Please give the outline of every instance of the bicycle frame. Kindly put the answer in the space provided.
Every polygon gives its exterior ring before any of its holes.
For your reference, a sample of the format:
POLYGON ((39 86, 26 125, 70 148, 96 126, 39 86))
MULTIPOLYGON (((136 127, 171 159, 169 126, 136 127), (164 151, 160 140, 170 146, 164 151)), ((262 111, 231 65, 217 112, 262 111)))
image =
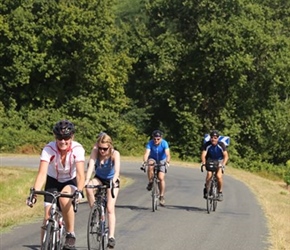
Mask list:
POLYGON ((155 212, 157 210, 159 197, 160 195, 159 191, 159 187, 158 172, 160 165, 158 167, 158 164, 154 164, 154 168, 153 173, 154 173, 153 178, 153 185, 151 194, 152 198, 152 211, 155 212))
POLYGON ((97 189, 95 196, 95 201, 90 213, 88 222, 87 231, 87 242, 89 250, 103 250, 107 249, 108 237, 109 230, 107 220, 107 189, 111 187, 111 194, 114 199, 113 187, 112 185, 108 186, 109 185, 86 185, 85 188, 90 188, 97 189))
POLYGON ((77 209, 77 205, 76 198, 75 194, 71 194, 63 193, 55 191, 54 192, 42 191, 37 191, 33 189, 30 189, 30 201, 34 195, 44 195, 42 196, 48 195, 53 197, 52 203, 50 211, 49 217, 46 221, 45 226, 41 227, 44 231, 44 236, 43 236, 41 249, 46 250, 61 250, 63 246, 63 242, 65 234, 65 225, 63 219, 63 217, 57 206, 57 201, 59 197, 62 197, 69 198, 73 199, 74 210, 76 213, 77 209))
MULTIPOLYGON (((207 194, 206 205, 208 214, 212 211, 216 211, 218 198, 218 184, 215 170, 209 172, 212 172, 212 175, 209 181, 209 185, 207 187, 207 194)), ((221 168, 222 170, 222 175, 224 172, 224 166, 222 166, 218 165, 217 168, 221 168)), ((203 167, 206 165, 202 164, 201 166, 201 170, 203 173, 203 167)), ((211 165, 213 166, 212 163, 211 165)), ((214 169, 216 168, 211 168, 214 169)))
MULTIPOLYGON (((159 181, 158 176, 159 170, 161 166, 165 166, 167 164, 156 163, 156 162, 152 165, 154 166, 153 173, 153 184, 151 193, 152 201, 152 212, 154 212, 157 210, 158 206, 158 201, 160 196, 159 187, 159 181)), ((145 172, 146 172, 146 168, 150 167, 148 165, 147 163, 146 167, 139 168, 145 172)))
POLYGON ((209 182, 209 187, 207 189, 207 211, 209 215, 210 211, 216 211, 217 203, 217 181, 216 172, 212 172, 212 176, 209 182))

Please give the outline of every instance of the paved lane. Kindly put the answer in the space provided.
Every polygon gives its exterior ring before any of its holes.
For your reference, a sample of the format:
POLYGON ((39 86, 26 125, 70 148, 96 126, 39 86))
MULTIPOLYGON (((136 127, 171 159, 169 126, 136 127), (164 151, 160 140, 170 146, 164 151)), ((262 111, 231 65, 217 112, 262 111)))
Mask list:
MULTIPOLYGON (((218 203, 217 211, 207 215, 205 207, 205 200, 201 197, 205 174, 196 169, 171 166, 167 175, 166 208, 160 207, 155 213, 151 212, 151 200, 150 193, 145 189, 147 182, 145 174, 139 170, 139 164, 128 162, 122 162, 122 174, 135 180, 131 185, 121 190, 117 203, 116 210, 117 216, 116 245, 115 250, 141 250, 145 249, 156 250, 192 249, 207 250, 215 249, 232 250, 265 250, 269 248, 266 241, 268 232, 264 215, 254 196, 248 188, 242 183, 225 174, 224 201, 218 203)), ((4 250, 39 249, 39 233, 40 221, 18 227, 9 233, 2 234, 0 248, 4 250)), ((77 236, 77 250, 87 249, 86 240, 86 224, 89 211, 88 206, 85 202, 78 207, 76 232, 77 236)), ((21 160, 33 168, 34 164, 21 160)), ((7 162, 2 159, 2 164, 7 166, 7 162)), ((15 159, 15 165, 19 165, 15 159)), ((38 163, 36 159, 36 168, 38 163)))

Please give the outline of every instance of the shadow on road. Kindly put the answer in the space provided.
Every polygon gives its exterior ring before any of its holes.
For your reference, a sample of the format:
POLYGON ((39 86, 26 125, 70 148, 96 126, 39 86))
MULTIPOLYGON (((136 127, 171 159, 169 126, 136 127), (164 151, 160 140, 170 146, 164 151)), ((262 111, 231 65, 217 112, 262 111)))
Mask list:
POLYGON ((35 250, 39 250, 40 249, 40 245, 23 245, 23 247, 28 249, 35 250))
POLYGON ((195 207, 184 206, 176 205, 166 205, 165 208, 170 209, 182 210, 191 211, 198 211, 203 212, 207 210, 205 208, 195 207))
POLYGON ((119 208, 123 208, 133 210, 137 210, 135 211, 142 210, 151 210, 151 208, 145 207, 141 207, 129 205, 117 205, 114 207, 119 208))
MULTIPOLYGON (((167 205, 163 208, 172 209, 180 210, 191 211, 198 211, 202 212, 206 211, 206 209, 197 207, 182 206, 176 205, 167 205)), ((141 207, 129 205, 116 205, 116 208, 128 209, 133 210, 139 211, 144 210, 152 210, 152 208, 150 207, 141 207)))

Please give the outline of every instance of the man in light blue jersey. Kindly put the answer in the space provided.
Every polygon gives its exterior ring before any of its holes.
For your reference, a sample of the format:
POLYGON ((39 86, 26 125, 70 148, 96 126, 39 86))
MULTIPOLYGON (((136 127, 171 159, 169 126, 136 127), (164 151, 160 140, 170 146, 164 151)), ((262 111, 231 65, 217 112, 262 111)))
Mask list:
POLYGON ((160 205, 163 206, 165 205, 164 192, 165 194, 165 175, 167 167, 169 167, 170 157, 171 159, 170 152, 170 151, 168 143, 165 139, 162 138, 163 133, 159 130, 154 130, 152 134, 152 139, 147 143, 145 151, 143 158, 143 164, 147 164, 148 166, 148 178, 149 182, 147 188, 148 191, 152 190, 153 182, 153 177, 154 163, 160 164, 158 163, 165 164, 165 165, 160 167, 158 174, 160 194, 160 205))

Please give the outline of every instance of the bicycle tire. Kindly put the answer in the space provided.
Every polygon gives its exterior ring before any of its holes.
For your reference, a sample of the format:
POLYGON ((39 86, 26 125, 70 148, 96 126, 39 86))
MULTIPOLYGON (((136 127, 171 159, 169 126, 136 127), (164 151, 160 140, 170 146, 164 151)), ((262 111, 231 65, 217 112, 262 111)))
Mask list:
POLYGON ((213 204, 213 211, 216 211, 217 205, 217 194, 218 196, 217 191, 217 185, 216 180, 213 185, 212 192, 213 202, 212 200, 213 204))
POLYGON ((49 221, 46 226, 46 227, 43 240, 42 244, 42 248, 40 249, 47 250, 54 250, 53 243, 54 232, 53 229, 53 222, 49 221))
POLYGON ((97 206, 94 205, 91 210, 89 216, 87 228, 87 242, 88 250, 101 250, 102 245, 102 241, 100 233, 100 223, 99 225, 100 218, 100 214, 98 210, 97 206))
POLYGON ((152 210, 154 213, 157 209, 158 205, 158 194, 159 196, 158 187, 158 183, 154 180, 152 191, 152 210))
POLYGON ((108 241, 108 229, 106 226, 105 233, 102 237, 102 250, 103 250, 107 249, 108 241))
POLYGON ((210 187, 207 191, 207 197, 206 202, 207 212, 209 215, 212 208, 212 200, 210 196, 210 187))
POLYGON ((56 231, 57 237, 56 241, 56 245, 55 249, 57 250, 61 250, 63 249, 66 233, 65 226, 62 215, 60 212, 57 212, 56 219, 59 225, 58 226, 58 230, 56 231))

